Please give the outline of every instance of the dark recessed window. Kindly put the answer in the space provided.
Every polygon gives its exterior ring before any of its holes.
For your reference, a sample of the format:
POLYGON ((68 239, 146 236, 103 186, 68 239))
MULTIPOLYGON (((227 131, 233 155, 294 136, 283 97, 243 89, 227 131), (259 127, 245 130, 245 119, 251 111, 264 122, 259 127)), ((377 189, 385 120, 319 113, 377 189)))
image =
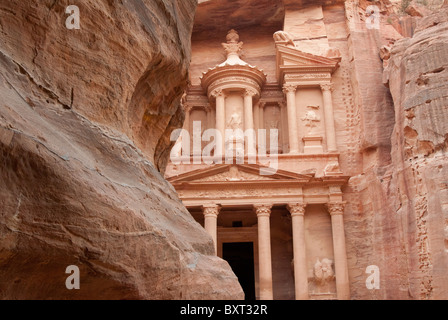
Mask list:
POLYGON ((233 221, 232 223, 232 227, 236 228, 240 228, 243 227, 243 222, 241 221, 233 221))

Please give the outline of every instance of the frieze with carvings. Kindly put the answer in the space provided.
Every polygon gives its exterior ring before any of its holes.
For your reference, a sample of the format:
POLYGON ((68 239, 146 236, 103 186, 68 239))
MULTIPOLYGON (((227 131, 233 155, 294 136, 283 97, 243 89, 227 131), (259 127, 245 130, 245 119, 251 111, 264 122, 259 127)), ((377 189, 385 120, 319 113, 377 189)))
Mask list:
POLYGON ((252 86, 258 90, 259 92, 261 89, 258 83, 255 81, 246 77, 237 77, 231 76, 233 77, 224 77, 213 82, 213 87, 217 87, 223 84, 231 82, 232 83, 237 82, 241 82, 241 84, 247 84, 252 86))
POLYGON ((330 73, 305 73, 303 74, 289 74, 285 75, 285 79, 287 80, 304 79, 331 79, 331 77, 330 73))
MULTIPOLYGON (((261 198, 265 197, 266 193, 265 189, 250 188, 245 187, 245 188, 230 188, 211 190, 179 190, 178 193, 179 197, 183 199, 199 198, 206 199, 240 199, 246 197, 261 198)), ((288 197, 295 195, 299 195, 299 190, 291 188, 280 188, 282 189, 274 188, 272 189, 268 188, 271 197, 288 197)))
POLYGON ((248 181, 276 180, 265 176, 261 176, 248 173, 243 171, 235 170, 231 170, 226 172, 211 176, 202 178, 194 181, 197 182, 206 182, 229 181, 245 181, 250 180, 248 181))

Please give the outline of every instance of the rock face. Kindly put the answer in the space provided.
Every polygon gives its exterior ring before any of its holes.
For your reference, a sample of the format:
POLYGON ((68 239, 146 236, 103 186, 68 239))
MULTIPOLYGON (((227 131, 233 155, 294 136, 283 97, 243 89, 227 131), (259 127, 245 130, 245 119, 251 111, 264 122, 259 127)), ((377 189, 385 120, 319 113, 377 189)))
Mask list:
POLYGON ((49 1, 3 1, 0 5, 1 50, 0 55, 0 238, 0 299, 238 299, 243 297, 241 288, 227 263, 214 256, 212 240, 192 218, 181 203, 172 187, 161 177, 169 155, 171 130, 181 126, 184 116, 178 103, 186 85, 190 56, 190 40, 196 0, 125 1, 88 0, 80 3, 80 30, 70 30, 65 27, 67 1, 49 1), (68 265, 77 265, 80 270, 80 290, 68 290, 65 285, 68 265))
MULTIPOLYGON (((418 19, 413 38, 400 39, 391 28, 386 14, 378 30, 365 30, 363 21, 358 19, 360 8, 346 1, 346 9, 350 34, 351 70, 355 104, 359 110, 359 125, 353 129, 352 137, 360 137, 358 147, 360 151, 351 167, 355 169, 345 192, 347 204, 345 218, 352 299, 446 299, 447 278, 446 215, 447 210, 446 181, 446 133, 447 99, 446 10, 418 19), (365 290, 365 269, 370 265, 378 266, 381 273, 380 290, 365 290), (383 76, 380 57, 384 59, 383 64, 386 68, 383 76), (383 81, 388 84, 390 91, 380 85, 383 81)), ((412 35, 404 31, 405 36, 412 35)))
POLYGON ((403 241, 403 249, 407 254, 406 264, 409 271, 409 296, 418 299, 447 299, 446 290, 448 283, 446 272, 448 265, 448 167, 447 163, 448 137, 448 7, 446 6, 438 12, 419 21, 414 37, 401 40, 396 43, 391 52, 391 59, 385 73, 385 80, 389 85, 395 105, 395 125, 392 137, 392 162, 393 170, 389 187, 389 202, 401 227, 400 233, 403 241))

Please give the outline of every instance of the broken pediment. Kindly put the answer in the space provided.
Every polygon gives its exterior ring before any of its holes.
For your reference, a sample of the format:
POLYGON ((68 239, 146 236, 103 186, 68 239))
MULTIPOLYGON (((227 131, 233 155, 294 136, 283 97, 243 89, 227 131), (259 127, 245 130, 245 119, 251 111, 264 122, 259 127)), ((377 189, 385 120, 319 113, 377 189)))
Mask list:
POLYGON ((280 84, 284 82, 285 75, 308 75, 311 79, 314 74, 327 74, 329 78, 333 72, 338 68, 339 64, 338 59, 334 59, 304 52, 295 47, 278 44, 276 45, 277 55, 277 76, 280 84))

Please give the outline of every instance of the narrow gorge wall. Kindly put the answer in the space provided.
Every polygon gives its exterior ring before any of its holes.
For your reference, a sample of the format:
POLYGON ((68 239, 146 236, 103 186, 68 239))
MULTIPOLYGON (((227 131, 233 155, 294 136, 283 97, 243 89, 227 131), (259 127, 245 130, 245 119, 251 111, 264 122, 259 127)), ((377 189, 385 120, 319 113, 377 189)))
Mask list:
POLYGON ((347 207, 345 216, 352 295, 353 299, 447 299, 448 278, 446 272, 448 267, 446 222, 447 217, 446 188, 448 174, 446 170, 447 98, 447 31, 447 7, 432 13, 420 7, 425 16, 396 15, 397 5, 388 1, 377 3, 366 1, 346 1, 347 22, 350 31, 351 79, 354 90, 355 111, 359 125, 354 127, 354 141, 358 141, 358 164, 362 163, 362 173, 353 175, 346 190, 347 207), (381 21, 379 29, 366 29, 366 7, 372 3, 381 7, 381 21), (365 283, 366 275, 364 271, 368 265, 378 266, 381 273, 379 290, 367 290, 365 283), (414 25, 412 29, 398 28, 400 21, 404 27, 414 25))
POLYGON ((168 159, 170 131, 182 125, 184 115, 179 106, 179 101, 186 85, 190 56, 190 39, 196 2, 192 0, 96 1, 10 1, 0 3, 0 299, 237 299, 243 297, 241 288, 227 263, 214 256, 212 241, 182 205, 173 188, 163 178, 162 173, 168 159), (66 268, 69 264, 79 266, 81 273, 81 289, 69 291, 65 286, 66 268), (65 27, 66 7, 71 4, 79 5, 81 29, 70 30, 65 27))
POLYGON ((389 196, 395 215, 401 226, 403 248, 407 253, 406 266, 409 271, 409 297, 419 299, 446 299, 448 295, 448 276, 446 271, 448 266, 448 100, 448 4, 441 10, 418 21, 414 36, 397 42, 391 51, 391 59, 385 71, 385 82, 389 85, 395 105, 395 125, 392 137, 392 161, 393 171, 389 189, 389 196))

